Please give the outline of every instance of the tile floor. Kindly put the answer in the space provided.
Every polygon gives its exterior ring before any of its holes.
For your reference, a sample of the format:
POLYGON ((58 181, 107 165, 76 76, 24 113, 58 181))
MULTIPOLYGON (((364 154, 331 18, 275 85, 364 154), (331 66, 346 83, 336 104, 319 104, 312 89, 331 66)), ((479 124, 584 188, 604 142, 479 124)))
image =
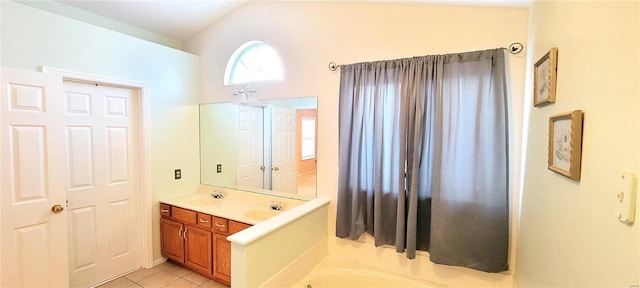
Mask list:
POLYGON ((101 285, 98 288, 151 287, 157 287, 170 288, 174 287, 187 288, 196 288, 200 287, 207 288, 227 288, 230 287, 222 284, 170 262, 166 262, 149 269, 141 269, 123 276, 101 285))

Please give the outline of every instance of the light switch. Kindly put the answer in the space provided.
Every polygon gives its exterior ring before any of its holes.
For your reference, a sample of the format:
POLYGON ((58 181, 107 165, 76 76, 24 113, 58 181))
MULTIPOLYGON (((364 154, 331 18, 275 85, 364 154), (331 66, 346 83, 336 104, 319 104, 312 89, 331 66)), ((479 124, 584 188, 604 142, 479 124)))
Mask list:
POLYGON ((614 216, 623 223, 627 224, 631 224, 634 222, 635 214, 637 182, 635 174, 627 171, 619 171, 617 174, 617 184, 615 190, 615 209, 614 216))

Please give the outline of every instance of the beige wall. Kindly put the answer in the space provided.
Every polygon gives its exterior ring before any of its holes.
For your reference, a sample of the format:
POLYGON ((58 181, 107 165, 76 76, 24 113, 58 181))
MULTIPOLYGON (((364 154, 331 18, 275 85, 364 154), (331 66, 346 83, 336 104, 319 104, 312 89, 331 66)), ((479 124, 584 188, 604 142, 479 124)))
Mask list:
MULTIPOLYGON (((640 256, 639 223, 629 226, 617 221, 613 216, 613 204, 616 199, 615 180, 617 170, 639 171, 639 127, 640 9, 638 1, 615 2, 611 1, 535 1, 531 11, 528 68, 551 47, 559 47, 557 103, 540 108, 531 108, 527 145, 526 163, 517 256, 517 280, 520 287, 637 287, 640 280, 640 256), (584 120, 581 182, 574 182, 547 169, 548 118, 552 115, 578 109, 584 110, 584 120)), ((531 72, 527 78, 527 103, 531 98, 531 72)))
POLYGON ((161 259, 159 233, 159 215, 157 199, 169 195, 196 191, 199 183, 199 143, 198 139, 199 65, 197 56, 57 15, 10 1, 1 1, 1 66, 38 71, 40 66, 46 66, 137 82, 145 84, 148 99, 149 129, 148 134, 150 142, 150 186, 152 193, 153 210, 154 259, 161 259), (182 180, 173 180, 173 169, 182 169, 182 180))
MULTIPOLYGON (((338 105, 339 72, 329 71, 328 64, 332 61, 339 64, 471 51, 507 46, 513 42, 520 42, 526 45, 528 9, 451 7, 409 4, 330 2, 252 1, 185 43, 185 50, 201 56, 202 102, 230 101, 234 87, 223 87, 223 73, 228 60, 236 48, 249 40, 261 40, 273 46, 279 53, 284 62, 285 76, 283 81, 256 84, 258 99, 309 96, 318 96, 319 141, 318 149, 318 196, 332 200, 329 210, 329 235, 335 235, 335 207, 338 173, 338 105)), ((510 56, 514 125, 514 177, 519 175, 519 162, 524 85, 525 58, 521 56, 510 56)), ((340 241, 331 241, 332 254, 354 255, 371 264, 388 267, 388 260, 381 255, 395 250, 384 248, 368 249, 374 245, 356 246, 336 244, 340 241)), ((428 262, 424 256, 409 263, 403 254, 397 254, 396 268, 416 274, 431 272, 416 267, 428 262)), ((448 275, 437 278, 443 282, 458 283, 471 273, 468 269, 459 270, 443 268, 448 275)), ((497 279, 491 275, 481 275, 482 281, 493 283, 497 279)), ((518 177, 512 182, 514 191, 520 186, 518 177)), ((513 193, 512 204, 517 207, 517 198, 513 193)))
POLYGON ((235 105, 228 103, 220 104, 200 105, 200 119, 202 120, 200 124, 201 133, 200 142, 202 146, 208 149, 200 149, 200 156, 202 160, 200 164, 200 176, 201 182, 210 185, 214 184, 224 187, 232 187, 236 186, 237 180, 237 171, 238 137, 237 135, 238 127, 237 119, 238 109, 235 105), (217 164, 222 165, 222 173, 217 173, 217 164))

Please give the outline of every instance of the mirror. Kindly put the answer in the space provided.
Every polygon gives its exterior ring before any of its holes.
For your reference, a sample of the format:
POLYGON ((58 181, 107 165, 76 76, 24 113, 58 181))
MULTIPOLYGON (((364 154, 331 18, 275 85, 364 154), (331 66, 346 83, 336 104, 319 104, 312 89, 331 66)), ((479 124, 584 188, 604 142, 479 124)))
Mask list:
POLYGON ((229 103, 200 104, 200 144, 201 184, 210 185, 284 197, 307 200, 316 196, 317 150, 317 97, 295 98, 257 101, 239 104, 229 103))

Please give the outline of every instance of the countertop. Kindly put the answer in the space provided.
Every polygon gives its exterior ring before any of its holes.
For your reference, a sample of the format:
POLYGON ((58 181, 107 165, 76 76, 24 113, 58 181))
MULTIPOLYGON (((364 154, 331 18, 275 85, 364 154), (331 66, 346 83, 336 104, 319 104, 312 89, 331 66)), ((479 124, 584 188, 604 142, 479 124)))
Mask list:
POLYGON ((254 225, 299 205, 306 202, 301 200, 289 199, 223 188, 203 187, 196 193, 165 198, 160 199, 159 202, 191 210, 244 223, 254 225), (272 210, 268 205, 273 201, 283 206, 283 210, 272 210), (215 199, 210 194, 214 192, 223 192, 224 199, 215 199))

